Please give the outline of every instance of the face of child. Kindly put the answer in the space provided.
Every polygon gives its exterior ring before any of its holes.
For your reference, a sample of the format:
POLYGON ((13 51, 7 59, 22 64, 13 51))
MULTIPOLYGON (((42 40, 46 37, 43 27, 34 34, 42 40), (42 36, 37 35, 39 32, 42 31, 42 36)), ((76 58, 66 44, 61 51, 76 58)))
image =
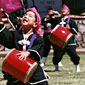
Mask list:
POLYGON ((23 17, 21 22, 23 27, 28 28, 30 27, 31 29, 36 22, 36 20, 35 13, 31 11, 28 11, 23 17))
POLYGON ((55 10, 48 10, 48 14, 50 15, 54 13, 52 12, 55 10))
POLYGON ((70 12, 66 9, 64 7, 62 10, 62 15, 65 15, 63 16, 68 15, 69 15, 70 12))

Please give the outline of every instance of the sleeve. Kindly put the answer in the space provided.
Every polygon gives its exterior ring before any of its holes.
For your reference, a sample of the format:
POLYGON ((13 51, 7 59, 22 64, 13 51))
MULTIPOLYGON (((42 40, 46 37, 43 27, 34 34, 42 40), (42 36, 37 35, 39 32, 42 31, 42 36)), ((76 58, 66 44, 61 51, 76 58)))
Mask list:
POLYGON ((78 33, 78 29, 77 25, 73 19, 70 19, 70 23, 69 24, 71 28, 70 30, 73 34, 77 34, 78 33))
POLYGON ((46 26, 46 21, 48 20, 44 17, 41 22, 42 27, 43 26, 46 26))
POLYGON ((33 45, 31 49, 29 49, 30 53, 30 55, 32 58, 33 59, 39 61, 40 61, 43 55, 44 45, 44 43, 41 37, 37 35, 35 40, 34 41, 33 45))
POLYGON ((0 32, 2 32, 5 28, 4 24, 0 24, 0 32))
POLYGON ((41 25, 43 25, 44 19, 44 17, 41 22, 41 25))
MULTIPOLYGON (((0 44, 1 44, 10 49, 15 47, 15 42, 17 39, 16 38, 17 35, 16 34, 14 31, 10 31, 3 25, 2 29, 0 29, 0 44), (16 39, 16 40, 15 40, 15 39, 16 39)), ((1 24, 0 26, 1 28, 1 24)))

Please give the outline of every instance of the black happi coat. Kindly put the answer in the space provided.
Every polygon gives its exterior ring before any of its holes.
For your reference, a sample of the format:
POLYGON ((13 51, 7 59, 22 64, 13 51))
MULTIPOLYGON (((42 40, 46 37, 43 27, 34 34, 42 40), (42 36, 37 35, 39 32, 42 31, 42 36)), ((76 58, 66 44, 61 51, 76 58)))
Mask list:
MULTIPOLYGON (((49 29, 53 30, 56 24, 57 26, 58 22, 58 19, 57 19, 52 15, 51 14, 49 19, 48 20, 45 16, 42 20, 42 24, 41 22, 42 26, 44 26, 43 30, 44 28, 44 31, 46 30, 50 30, 49 29)), ((46 41, 48 39, 50 34, 52 33, 50 32, 44 32, 44 34, 43 37, 46 41)))
MULTIPOLYGON (((24 47, 17 42, 23 39, 23 35, 20 33, 16 31, 9 31, 4 27, 0 25, 0 30, 1 28, 0 33, 0 44, 1 44, 7 47, 8 48, 13 49, 11 48, 16 48, 18 50, 22 50, 22 48, 24 47)), ((29 49, 28 50, 29 45, 28 47, 27 45, 27 50, 30 51, 30 56, 28 57, 32 57, 31 58, 39 63, 40 63, 39 60, 40 62, 40 57, 44 56, 43 55, 43 49, 44 45, 43 47, 43 42, 42 38, 38 35, 36 33, 36 36, 33 43, 32 47, 29 49)), ((41 84, 43 82, 43 84, 42 85, 46 85, 44 84, 48 85, 47 78, 46 80, 46 75, 44 75, 44 71, 43 70, 40 66, 39 64, 35 72, 29 82, 34 82, 32 83, 36 82, 41 81, 41 84), (45 82, 43 81, 41 80, 44 80, 45 78, 45 82)), ((17 85, 26 85, 24 84, 23 83, 19 81, 15 82, 16 81, 16 79, 7 73, 3 71, 4 75, 3 75, 6 80, 7 78, 8 82, 6 83, 11 83, 7 85, 13 85, 11 84, 15 85, 12 83, 16 82, 14 83, 17 85)), ((31 38, 32 40, 32 35, 34 34, 31 34, 28 38, 29 42, 30 40, 31 38)), ((38 84, 41 85, 40 83, 38 84)), ((27 85, 29 85, 28 83, 27 85)))
POLYGON ((58 24, 59 24, 64 27, 66 27, 66 24, 69 24, 70 28, 69 31, 74 35, 72 36, 70 42, 69 40, 67 44, 64 48, 64 49, 57 50, 57 56, 55 56, 54 60, 53 58, 54 64, 54 65, 58 65, 58 64, 62 59, 64 54, 66 53, 70 56, 71 60, 74 64, 74 65, 78 65, 80 60, 80 57, 77 55, 76 50, 76 43, 75 36, 78 32, 78 28, 74 20, 69 17, 65 17, 63 21, 63 18, 59 17, 61 18, 57 18, 58 20, 58 24))
POLYGON ((40 23, 44 26, 44 30, 53 29, 57 23, 56 19, 57 20, 53 15, 52 17, 51 14, 49 19, 48 20, 45 16, 42 20, 42 23, 40 23))
MULTIPOLYGON (((65 22, 64 25, 65 28, 66 24, 69 24, 70 28, 70 30, 69 31, 74 35, 77 35, 78 31, 78 28, 74 20, 73 19, 68 17, 69 18, 67 18, 63 21, 65 22), (69 20, 68 21, 68 19, 69 19, 69 20)), ((68 41, 68 45, 76 45, 76 43, 75 36, 73 36, 69 42, 68 41)), ((61 18, 62 17, 55 19, 59 22, 57 23, 61 25, 61 21, 62 23, 61 18)))
MULTIPOLYGON (((24 50, 22 48, 24 47, 18 43, 18 41, 23 39, 23 35, 17 31, 9 31, 5 28, 1 33, 0 31, 0 44, 1 44, 8 48, 13 49, 11 48, 16 48, 18 50, 24 50)), ((36 35, 36 37, 31 48, 30 47, 31 51, 30 49, 30 52, 33 52, 31 50, 34 50, 35 51, 41 56, 38 57, 43 56, 43 41, 39 35, 36 35)), ((28 37, 27 41, 28 39, 30 41, 32 37, 33 34, 32 34, 28 37)), ((27 50, 29 50, 28 47, 30 46, 27 46, 27 50)), ((36 59, 35 58, 35 60, 36 60, 36 59)))

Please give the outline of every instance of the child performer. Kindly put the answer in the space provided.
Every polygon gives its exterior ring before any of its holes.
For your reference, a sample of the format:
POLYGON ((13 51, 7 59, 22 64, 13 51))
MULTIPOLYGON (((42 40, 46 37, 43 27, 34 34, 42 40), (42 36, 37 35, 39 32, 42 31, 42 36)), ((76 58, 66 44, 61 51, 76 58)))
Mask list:
POLYGON ((78 32, 78 28, 75 22, 71 17, 70 19, 70 10, 68 6, 64 4, 61 11, 61 17, 59 18, 58 19, 60 25, 70 31, 73 35, 71 39, 65 47, 65 48, 58 52, 56 52, 60 55, 58 56, 57 57, 53 59, 54 63, 55 67, 56 65, 55 69, 58 69, 58 64, 62 59, 63 56, 66 52, 68 54, 71 60, 75 66, 76 68, 76 72, 80 72, 80 69, 79 64, 80 58, 77 54, 76 49, 76 45, 75 34, 76 36, 78 32))
POLYGON ((40 38, 41 33, 40 24, 41 24, 41 20, 40 16, 35 8, 30 8, 26 10, 26 14, 23 15, 25 16, 23 16, 21 21, 23 32, 23 33, 16 31, 8 31, 5 26, 4 23, 6 20, 7 22, 8 17, 6 18, 2 18, 2 20, 0 22, 0 43, 6 47, 12 49, 12 48, 16 48, 17 50, 26 50, 22 52, 20 51, 19 55, 18 53, 17 55, 21 56, 19 57, 19 61, 20 59, 21 61, 26 59, 27 57, 31 57, 31 59, 35 60, 38 64, 37 70, 35 72, 31 78, 30 81, 29 81, 25 84, 17 79, 16 79, 12 76, 8 74, 9 73, 3 71, 4 75, 4 78, 8 80, 7 83, 7 85, 32 85, 30 84, 35 85, 33 84, 40 85, 48 85, 48 77, 47 75, 40 66, 40 64, 39 66, 40 60, 43 55, 43 41, 41 37, 40 38), (33 35, 35 35, 33 44, 32 45, 31 40, 33 36, 33 35), (33 55, 39 55, 37 56, 31 56, 33 55))

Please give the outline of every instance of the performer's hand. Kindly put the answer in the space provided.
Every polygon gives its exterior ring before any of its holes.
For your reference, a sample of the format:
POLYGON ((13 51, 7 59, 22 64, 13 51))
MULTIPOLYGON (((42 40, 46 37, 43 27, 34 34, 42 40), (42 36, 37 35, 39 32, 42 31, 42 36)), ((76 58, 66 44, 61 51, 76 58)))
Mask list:
POLYGON ((21 22, 22 18, 18 17, 17 18, 17 22, 21 22))
POLYGON ((9 17, 9 16, 6 12, 7 17, 2 17, 0 21, 0 24, 3 24, 8 21, 9 17))
POLYGON ((30 52, 26 51, 19 51, 21 52, 15 55, 20 56, 19 59, 20 60, 26 60, 26 59, 30 54, 30 52))
POLYGON ((70 27, 68 23, 65 28, 69 30, 70 30, 70 27))
POLYGON ((55 15, 59 15, 61 14, 57 11, 53 11, 53 14, 55 15))

